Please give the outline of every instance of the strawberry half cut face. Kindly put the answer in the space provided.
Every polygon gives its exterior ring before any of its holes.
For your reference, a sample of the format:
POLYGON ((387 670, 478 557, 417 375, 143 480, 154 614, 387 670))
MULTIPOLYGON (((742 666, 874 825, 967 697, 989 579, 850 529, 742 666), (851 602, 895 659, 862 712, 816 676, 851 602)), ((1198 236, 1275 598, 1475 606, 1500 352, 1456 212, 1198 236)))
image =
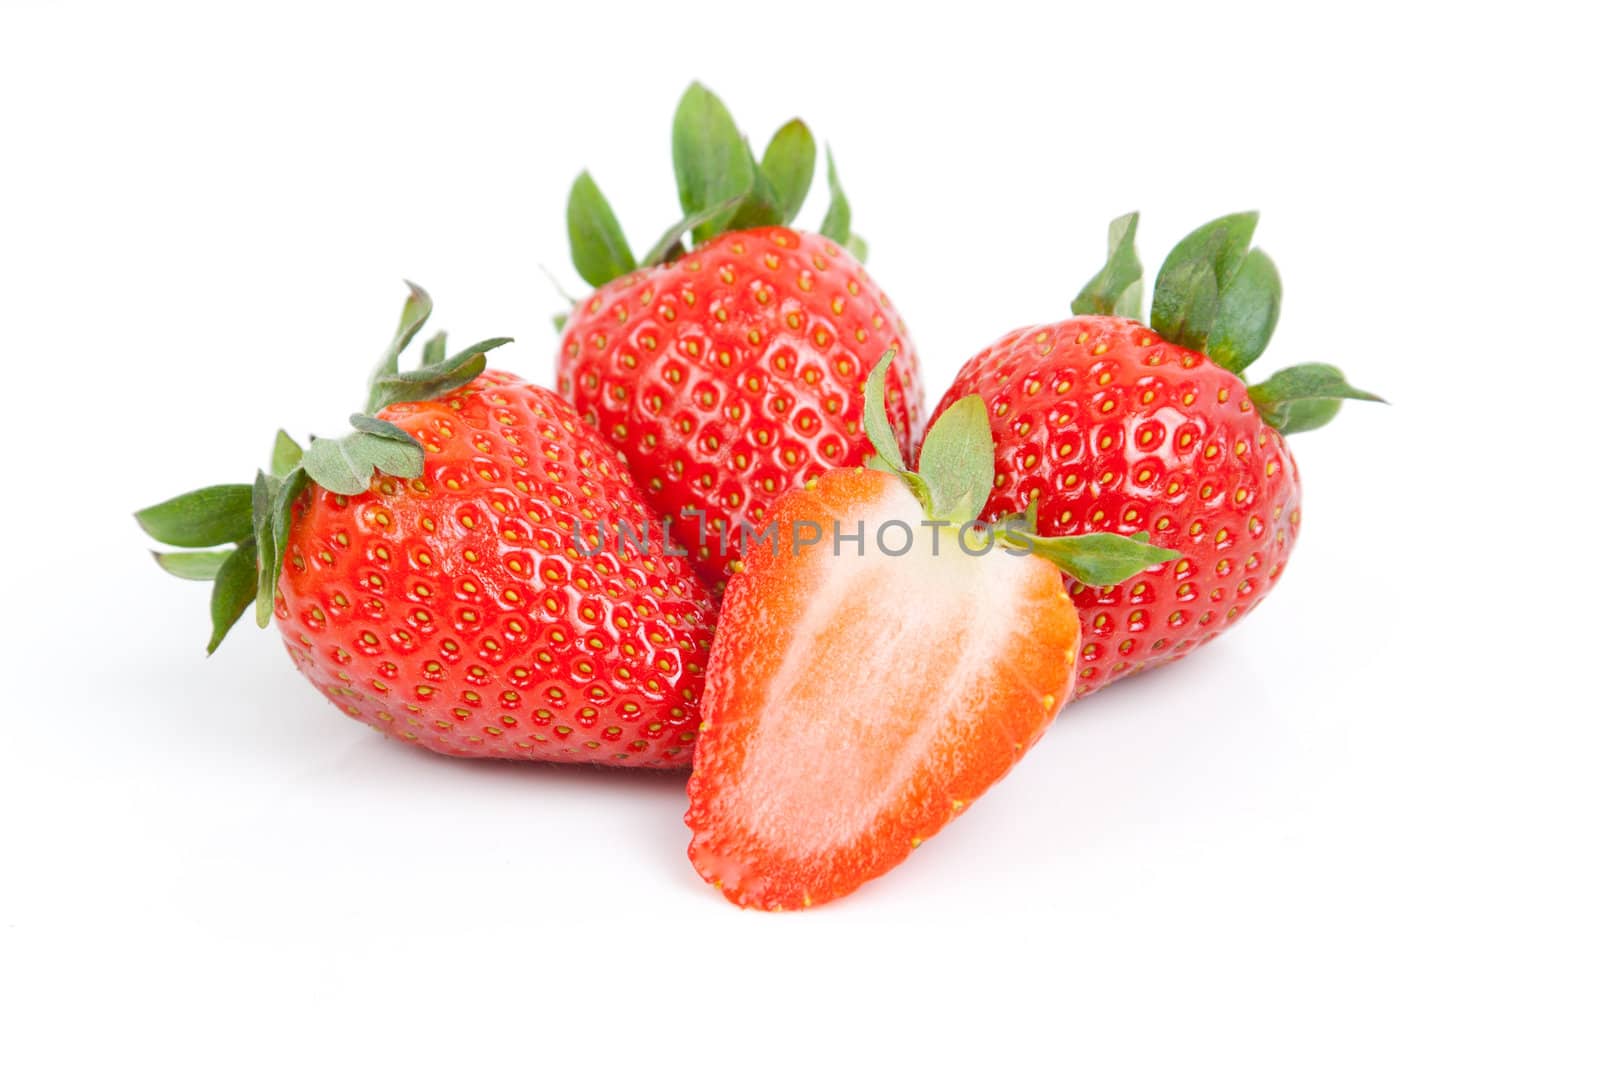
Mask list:
POLYGON ((1079 637, 1077 615, 1061 583, 1060 566, 1097 581, 1127 575, 1171 557, 1137 540, 1104 535, 1081 539, 1039 539, 1024 516, 985 528, 974 522, 987 496, 994 455, 982 402, 956 405, 930 432, 920 472, 906 469, 885 416, 882 393, 887 357, 868 380, 868 432, 879 451, 872 468, 830 472, 779 501, 766 540, 748 546, 725 599, 708 666, 687 822, 695 832, 689 855, 702 875, 736 904, 775 910, 806 907, 844 894, 892 868, 1005 774, 1042 734, 1072 689, 1079 637))

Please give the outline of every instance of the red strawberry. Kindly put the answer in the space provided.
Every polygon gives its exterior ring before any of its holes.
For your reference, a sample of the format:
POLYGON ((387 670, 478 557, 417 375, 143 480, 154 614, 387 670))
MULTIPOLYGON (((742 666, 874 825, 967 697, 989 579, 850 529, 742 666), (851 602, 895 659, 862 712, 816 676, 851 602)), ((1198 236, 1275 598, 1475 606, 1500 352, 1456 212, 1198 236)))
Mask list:
POLYGON ((988 490, 993 453, 983 407, 975 400, 953 406, 928 434, 919 474, 906 472, 881 407, 885 358, 868 385, 868 418, 881 469, 834 471, 782 499, 773 510, 774 540, 734 565, 708 667, 701 733, 689 786, 690 858, 703 877, 737 904, 776 910, 822 904, 891 869, 1005 774, 1040 736, 1070 692, 1079 634, 1078 620, 1060 584, 1058 565, 1096 582, 1114 581, 1174 555, 1121 537, 1038 539, 1016 520, 981 531, 972 526, 988 490))
POLYGON ((1282 435, 1321 426, 1334 416, 1342 399, 1379 399, 1350 386, 1336 369, 1320 363, 1289 368, 1252 387, 1240 377, 1265 347, 1277 320, 1281 289, 1271 260, 1250 246, 1256 214, 1228 216, 1195 231, 1176 248, 1157 275, 1151 328, 1137 321, 1142 275, 1133 245, 1137 215, 1112 223, 1109 262, 1072 304, 1081 317, 1011 332, 967 362, 939 406, 942 411, 967 396, 981 396, 995 429, 995 477, 985 516, 1036 508, 1039 531, 1052 535, 1149 530, 1153 543, 1179 550, 1184 558, 1121 584, 1070 583, 1085 631, 1077 693, 1087 693, 1120 677, 1179 658, 1250 611, 1279 578, 1297 535, 1301 516, 1298 471, 1282 435))
POLYGON ((398 739, 451 755, 672 766, 689 761, 714 605, 683 556, 665 553, 659 534, 648 553, 613 538, 597 548, 594 542, 621 523, 647 528, 654 520, 619 456, 559 396, 500 371, 485 370, 485 353, 504 341, 485 342, 445 360, 443 333, 429 341, 421 370, 399 373, 396 360, 432 310, 426 294, 414 287, 397 338, 375 376, 367 414, 351 418, 356 431, 343 439, 315 439, 305 452, 280 431, 271 474, 259 473, 255 484, 202 489, 140 512, 138 521, 156 539, 188 549, 237 542, 230 551, 157 554, 164 567, 184 577, 214 579, 212 651, 252 601, 261 626, 274 613, 294 663, 346 714, 398 739))
POLYGON ((626 455, 635 476, 658 511, 675 519, 679 538, 692 552, 703 579, 720 592, 729 561, 738 557, 740 522, 760 527, 777 497, 824 471, 859 465, 871 451, 861 431, 861 388, 873 364, 885 350, 897 354, 887 390, 891 421, 901 447, 910 447, 920 429, 922 398, 916 358, 902 321, 859 263, 865 247, 850 232, 850 212, 829 156, 830 206, 819 235, 786 228, 807 196, 816 150, 806 126, 797 119, 780 129, 758 163, 719 100, 697 83, 685 93, 674 122, 673 150, 685 218, 638 265, 605 199, 586 172, 574 184, 567 212, 574 262, 596 291, 576 307, 560 341, 559 388, 589 422, 626 455), (687 234, 698 244, 686 253, 680 240, 687 234))

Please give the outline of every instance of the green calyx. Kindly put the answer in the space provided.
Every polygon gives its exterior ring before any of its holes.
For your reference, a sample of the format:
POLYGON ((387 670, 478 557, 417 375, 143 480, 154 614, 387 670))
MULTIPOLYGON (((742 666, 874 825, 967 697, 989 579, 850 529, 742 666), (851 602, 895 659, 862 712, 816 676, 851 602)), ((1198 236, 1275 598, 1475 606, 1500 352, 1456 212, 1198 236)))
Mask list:
MULTIPOLYGON (((818 147, 807 125, 795 118, 776 130, 759 159, 720 98, 698 82, 691 84, 680 100, 672 123, 671 148, 682 218, 671 226, 643 257, 635 257, 611 206, 587 170, 573 182, 567 206, 567 226, 574 267, 586 283, 597 288, 640 267, 660 266, 686 253, 685 238, 698 246, 724 233, 764 226, 790 225, 798 215, 813 184, 818 147)), ((828 209, 818 231, 865 260, 866 242, 850 231, 851 213, 830 150, 827 154, 828 209)))
POLYGON ((347 497, 367 491, 376 472, 411 479, 423 473, 424 446, 400 428, 374 416, 385 407, 396 402, 419 402, 448 394, 478 376, 486 368, 486 353, 511 339, 497 338, 474 345, 453 356, 446 356, 446 336, 441 330, 424 345, 418 369, 399 371, 399 358, 430 317, 433 301, 423 289, 408 282, 410 290, 395 336, 370 377, 367 407, 350 418, 352 432, 337 438, 312 437, 304 448, 282 429, 276 434, 267 469, 258 471, 253 483, 212 486, 186 493, 137 512, 134 517, 147 534, 162 544, 195 551, 152 553, 158 565, 177 578, 213 582, 211 605, 212 629, 206 652, 213 653, 240 617, 254 603, 257 626, 265 627, 271 619, 295 503, 312 483, 347 497))
MULTIPOLYGON (((1247 212, 1225 216, 1203 225, 1181 240, 1161 265, 1153 290, 1149 323, 1166 340, 1201 353, 1243 380, 1246 369, 1263 354, 1275 328, 1282 300, 1281 278, 1268 255, 1251 245, 1259 214, 1247 212)), ((1285 434, 1314 429, 1331 421, 1345 398, 1383 402, 1379 396, 1350 386, 1336 368, 1320 363, 1290 367, 1248 390, 1263 420, 1285 434)), ((1141 318, 1143 292, 1142 269, 1134 246, 1139 214, 1129 213, 1110 223, 1108 261, 1072 302, 1073 313, 1141 318)))
POLYGON ((994 446, 985 405, 979 396, 967 396, 952 404, 929 430, 922 445, 918 469, 911 470, 902 455, 887 416, 884 394, 887 371, 894 354, 886 353, 869 376, 865 389, 865 430, 876 454, 867 461, 868 467, 897 475, 919 500, 929 520, 986 538, 1043 557, 1077 581, 1094 586, 1113 586, 1154 565, 1180 558, 1180 553, 1148 544, 1148 534, 1142 533, 1130 537, 1107 533, 1054 537, 1038 536, 1033 505, 1024 516, 1011 516, 976 530, 994 483, 994 446))

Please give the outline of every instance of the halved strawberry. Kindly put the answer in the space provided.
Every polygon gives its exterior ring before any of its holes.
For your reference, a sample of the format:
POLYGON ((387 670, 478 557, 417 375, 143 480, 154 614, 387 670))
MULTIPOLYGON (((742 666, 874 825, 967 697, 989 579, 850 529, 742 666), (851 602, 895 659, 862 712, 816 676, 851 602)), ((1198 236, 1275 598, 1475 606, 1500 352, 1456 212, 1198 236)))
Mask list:
POLYGON ((703 876, 737 904, 775 910, 809 906, 844 894, 892 868, 1005 774, 1040 736, 1072 690, 1080 626, 1057 567, 1088 581, 1118 580, 1176 555, 1133 539, 1103 533, 1077 538, 1038 539, 1020 516, 984 529, 974 522, 988 495, 994 453, 985 411, 979 400, 955 404, 927 435, 920 472, 906 471, 884 410, 885 357, 867 385, 867 430, 878 453, 874 468, 830 472, 777 502, 769 542, 748 547, 728 588, 710 657, 686 823, 695 831, 689 857, 703 876))

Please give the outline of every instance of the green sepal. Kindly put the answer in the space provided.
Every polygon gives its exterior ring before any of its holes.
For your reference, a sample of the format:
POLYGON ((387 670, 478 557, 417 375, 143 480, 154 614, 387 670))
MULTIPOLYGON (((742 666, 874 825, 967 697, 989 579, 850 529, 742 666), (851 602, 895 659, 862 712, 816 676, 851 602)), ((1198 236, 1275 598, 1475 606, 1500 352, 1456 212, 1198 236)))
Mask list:
POLYGON ((1269 257, 1258 249, 1250 249, 1226 289, 1221 291, 1216 317, 1209 334, 1205 351, 1211 360, 1236 375, 1241 375, 1265 350, 1277 324, 1282 300, 1282 285, 1277 269, 1269 257))
POLYGON ((1048 560, 1065 573, 1087 586, 1113 586, 1152 566, 1182 557, 1181 553, 1148 544, 1149 534, 1140 532, 1131 536, 1103 533, 1056 537, 1043 537, 1017 529, 1002 529, 1001 538, 1048 560))
POLYGON ((207 655, 214 653, 233 626, 256 597, 258 580, 256 543, 253 538, 247 538, 222 562, 214 581, 210 602, 212 629, 207 649, 207 655))
POLYGON ((433 366, 444 361, 446 355, 447 333, 443 330, 439 330, 425 343, 420 366, 427 367, 433 366))
POLYGON ((270 464, 271 474, 282 479, 299 464, 303 454, 303 449, 286 431, 279 429, 275 439, 270 464))
POLYGON ((887 371, 895 356, 894 350, 888 350, 869 374, 864 387, 864 405, 863 426, 866 434, 875 451, 876 464, 870 456, 867 466, 897 475, 911 490, 926 511, 932 509, 932 495, 926 480, 916 471, 909 469, 905 458, 902 454, 894 431, 888 420, 885 396, 887 371))
POLYGON ((1030 494, 1028 505, 1023 512, 1008 514, 1001 519, 1001 524, 1011 529, 1019 529, 1030 534, 1036 534, 1038 527, 1038 493, 1035 491, 1030 494))
POLYGON ((134 518, 150 537, 165 544, 182 548, 201 548, 242 541, 251 534, 251 486, 244 484, 207 486, 135 512, 134 518))
POLYGON ((264 627, 271 618, 272 596, 275 585, 272 562, 279 557, 279 549, 275 540, 272 518, 274 501, 282 484, 282 480, 259 470, 253 488, 252 503, 254 534, 258 558, 258 582, 255 600, 257 625, 264 627), (263 612, 263 600, 266 606, 263 612))
POLYGON ((1208 266, 1200 263, 1187 263, 1163 272, 1153 299, 1152 325, 1162 337, 1176 344, 1203 353, 1220 303, 1220 296, 1214 273, 1208 266))
POLYGON ((255 538, 259 560, 259 570, 255 604, 257 626, 266 627, 272 618, 276 590, 281 573, 292 516, 292 506, 311 480, 304 468, 296 467, 281 479, 258 472, 253 499, 255 516, 255 538))
POLYGON ((1181 240, 1168 256, 1157 274, 1152 302, 1151 326, 1167 340, 1204 354, 1224 296, 1245 260, 1259 216, 1253 211, 1226 216, 1203 225, 1181 240))
POLYGON ((1348 399, 1386 403, 1381 397, 1350 385, 1337 367, 1323 363, 1307 363, 1280 370, 1264 381, 1248 388, 1248 394, 1263 421, 1285 434, 1309 431, 1325 425, 1337 415, 1343 400, 1348 399))
POLYGON ((394 339, 370 377, 366 412, 375 413, 392 402, 419 402, 445 394, 469 382, 484 370, 487 364, 482 354, 508 342, 510 338, 498 338, 479 343, 448 359, 441 357, 445 340, 442 332, 426 344, 421 368, 404 372, 398 370, 399 356, 425 324, 433 309, 431 297, 421 287, 407 281, 410 291, 394 339))
POLYGON ((386 375, 395 373, 398 368, 398 358, 427 321, 433 311, 433 303, 428 293, 414 282, 406 281, 409 293, 402 310, 402 314, 392 341, 371 376, 373 382, 386 375))
POLYGON ((563 332, 570 318, 570 312, 560 312, 553 315, 551 318, 552 323, 558 333, 563 332))
POLYGON ((232 549, 211 551, 169 552, 165 553, 152 551, 151 555, 163 570, 178 578, 195 581, 211 581, 215 579, 224 561, 232 554, 232 549))
POLYGON ((567 226, 573 264, 582 278, 596 288, 635 270, 636 264, 621 227, 610 205, 587 170, 576 178, 570 190, 567 208, 567 226))
POLYGON ((404 431, 384 421, 358 414, 351 417, 355 432, 340 438, 314 438, 305 453, 303 468, 313 481, 332 492, 348 497, 367 491, 376 470, 406 479, 421 476, 424 466, 424 451, 422 445, 404 431))
POLYGON ((906 472, 907 465, 892 427, 888 420, 885 395, 887 371, 895 356, 894 350, 885 352, 869 375, 864 387, 864 430, 877 455, 895 471, 906 472))
POLYGON ((1070 305, 1075 315, 1116 315, 1128 318, 1138 318, 1142 309, 1143 287, 1143 270, 1134 244, 1140 214, 1134 212, 1118 217, 1109 224, 1107 259, 1105 265, 1083 288, 1070 305))
MULTIPOLYGON (((355 413, 348 418, 353 428, 363 433, 385 439, 402 445, 420 447, 419 442, 407 432, 395 424, 365 413, 355 413)), ((405 477, 413 477, 417 475, 409 474, 405 477)))
POLYGON ((643 267, 652 267, 673 261, 685 252, 681 240, 704 223, 726 213, 737 210, 744 197, 731 198, 697 212, 685 216, 666 231, 640 262, 643 267))
MULTIPOLYGON (((756 166, 750 150, 722 101, 697 81, 686 90, 675 112, 672 133, 672 153, 680 204, 687 217, 729 200, 741 200, 752 191, 756 166)), ((737 209, 716 212, 692 227, 694 242, 703 242, 725 231, 737 209)))
POLYGON ((857 262, 863 264, 865 263, 869 252, 869 244, 858 234, 852 233, 844 243, 844 247, 857 262))
POLYGON ((838 177, 835 161, 830 146, 826 150, 826 169, 829 194, 829 205, 818 233, 843 246, 848 243, 851 233, 852 214, 850 205, 838 177))
POLYGON ((987 410, 981 397, 970 395, 962 398, 947 408, 926 434, 919 457, 918 473, 927 485, 931 518, 959 526, 978 519, 994 485, 994 450, 987 410))
POLYGON ((816 143, 808 127, 798 117, 778 128, 764 150, 759 169, 773 190, 783 225, 792 222, 798 214, 807 196, 814 177, 816 161, 816 143))
MULTIPOLYGON (((977 520, 988 498, 994 475, 994 448, 986 409, 980 396, 968 396, 951 405, 929 431, 923 443, 918 471, 907 471, 889 424, 883 401, 884 381, 893 353, 887 353, 870 373, 866 387, 865 432, 876 450, 876 462, 870 459, 866 466, 898 475, 918 499, 929 518, 959 526, 977 520)), ((1151 566, 1181 557, 1179 552, 1150 546, 1148 532, 1129 537, 1107 533, 1062 537, 1037 536, 1037 500, 1035 496, 1022 516, 1011 516, 988 528, 984 534, 1041 556, 1078 581, 1095 586, 1114 585, 1151 566)))
POLYGON ((493 338, 476 344, 441 362, 409 371, 394 373, 375 380, 372 385, 367 408, 367 413, 375 413, 392 404, 405 402, 416 403, 436 398, 460 388, 479 376, 487 367, 486 353, 510 342, 511 338, 493 338))
POLYGON ((760 227, 780 225, 786 221, 776 188, 762 170, 746 140, 745 147, 750 156, 752 179, 750 191, 740 202, 737 210, 726 228, 728 232, 760 227))
MULTIPOLYGON (((293 507, 313 479, 338 494, 353 495, 367 490, 375 471, 406 478, 419 477, 424 469, 424 448, 401 428, 362 412, 351 417, 353 432, 340 439, 313 438, 304 451, 284 430, 277 431, 268 471, 258 471, 255 483, 209 486, 136 512, 135 518, 154 539, 181 548, 199 548, 235 542, 231 551, 151 553, 161 568, 182 579, 213 581, 211 601, 212 634, 206 650, 213 653, 252 601, 257 605, 257 620, 263 627, 270 621, 292 522, 293 507)), ((408 282, 410 292, 395 336, 373 376, 371 402, 380 407, 397 400, 425 400, 460 387, 485 369, 486 353, 510 339, 495 339, 479 343, 448 359, 443 356, 446 339, 442 331, 426 344, 421 370, 399 373, 398 357, 423 326, 433 306, 425 291, 408 282)))

